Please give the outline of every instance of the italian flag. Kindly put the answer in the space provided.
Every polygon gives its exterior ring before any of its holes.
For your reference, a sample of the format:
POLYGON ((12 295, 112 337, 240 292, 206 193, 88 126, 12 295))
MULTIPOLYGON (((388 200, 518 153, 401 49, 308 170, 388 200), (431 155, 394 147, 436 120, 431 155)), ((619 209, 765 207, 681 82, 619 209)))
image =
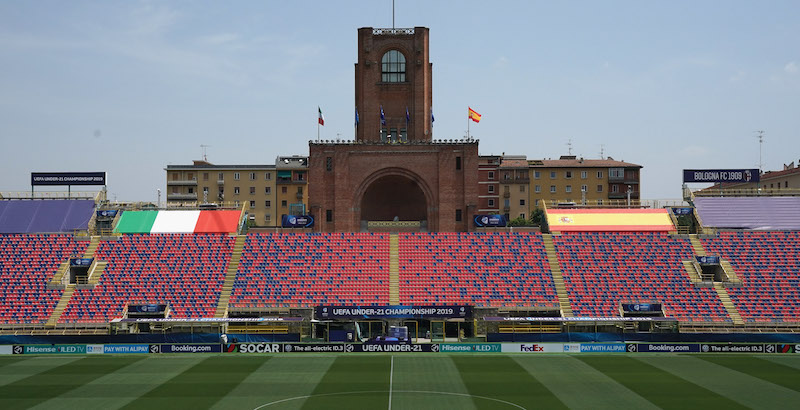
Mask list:
POLYGON ((324 126, 324 117, 322 112, 320 108, 318 106, 318 124, 324 126))

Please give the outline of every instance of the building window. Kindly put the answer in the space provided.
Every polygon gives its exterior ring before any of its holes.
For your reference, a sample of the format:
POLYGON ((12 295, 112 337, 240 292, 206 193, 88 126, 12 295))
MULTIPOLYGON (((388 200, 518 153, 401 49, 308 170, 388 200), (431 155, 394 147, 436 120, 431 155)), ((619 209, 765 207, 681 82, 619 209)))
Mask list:
POLYGON ((297 194, 302 195, 303 193, 303 188, 304 187, 300 186, 298 187, 297 188, 297 194))
POLYGON ((266 200, 265 202, 265 206, 266 208, 270 208, 271 206, 271 202, 270 200, 266 200))
POLYGON ((494 171, 489 171, 488 174, 488 180, 492 181, 493 180, 495 179, 495 175, 494 171))
POLYGON ((597 179, 603 179, 603 171, 597 171, 597 179))
POLYGON ((586 185, 582 185, 581 190, 581 192, 588 192, 588 186, 586 185))
POLYGON ((203 187, 203 191, 205 195, 206 194, 207 195, 209 191, 209 187, 203 187))
POLYGON ((256 180, 256 174, 255 172, 252 172, 249 174, 250 180, 256 180))
POLYGON ((282 200, 281 203, 281 207, 285 208, 286 206, 287 208, 287 202, 286 200, 282 200))
POLYGON ((237 187, 234 187, 234 195, 238 195, 240 193, 240 189, 237 185, 237 187))
POLYGON ((488 201, 488 205, 491 209, 492 208, 495 206, 495 200, 493 199, 489 199, 488 201))
POLYGON ((588 172, 586 171, 581 171, 581 179, 587 179, 588 177, 588 172))
POLYGON ((179 180, 179 173, 173 172, 172 175, 172 180, 175 181, 179 180))
POLYGON ((240 173, 236 172, 235 174, 234 172, 234 180, 240 180, 240 173))
POLYGON ((539 185, 535 185, 535 191, 536 193, 540 193, 541 191, 541 186, 539 185))
POLYGON ((556 179, 556 171, 551 171, 550 174, 550 179, 556 179))
POLYGON ((460 209, 456 209, 455 212, 455 221, 457 222, 461 222, 462 220, 462 210, 460 209))
POLYGON ((271 221, 271 215, 269 214, 265 214, 264 219, 266 223, 272 222, 271 221))
POLYGON ((624 170, 621 168, 611 168, 609 171, 609 178, 613 178, 622 179, 624 178, 624 170))
POLYGON ((238 201, 234 201, 234 205, 237 209, 240 205, 240 202, 238 201))
POLYGON ((520 206, 525 206, 525 201, 524 199, 520 199, 519 202, 520 206))
POLYGON ((271 187, 267 186, 266 188, 265 186, 265 194, 271 194, 271 187))
POLYGON ((788 188, 788 181, 789 180, 785 181, 785 183, 784 188, 788 188))
POLYGON ((489 193, 493 193, 495 192, 495 188, 494 185, 488 185, 488 191, 489 193))
POLYGON ((612 193, 618 193, 619 189, 618 190, 618 185, 612 185, 612 193))
POLYGON ((525 191, 525 185, 520 185, 519 188, 520 188, 519 191, 524 193, 525 191))
POLYGON ((603 185, 599 184, 597 186, 597 192, 603 192, 603 185))
POLYGON ((382 63, 382 82, 387 82, 394 83, 406 81, 406 61, 404 55, 397 50, 391 50, 383 55, 381 63, 382 63))
POLYGON ((256 201, 250 201, 250 208, 253 209, 256 207, 256 201))
POLYGON ((282 186, 284 187, 281 187, 281 192, 282 194, 286 194, 288 191, 286 186, 282 186))
POLYGON ((510 208, 510 200, 508 199, 504 199, 504 207, 508 208, 509 206, 510 208))
POLYGON ((333 158, 331 157, 326 157, 326 171, 332 171, 333 165, 333 158))
POLYGON ((270 180, 272 179, 271 176, 273 174, 269 173, 265 173, 265 178, 266 180, 270 180))
POLYGON ((195 180, 194 175, 192 172, 189 172, 188 175, 188 180, 195 180))
POLYGON ((255 195, 256 189, 255 187, 250 187, 249 191, 250 195, 255 195))
POLYGON ((504 172, 504 177, 503 175, 504 180, 510 180, 511 178, 510 173, 508 172, 504 172))
POLYGON ((188 189, 188 193, 190 194, 194 194, 194 189, 193 187, 189 187, 188 189))
POLYGON ((172 193, 174 194, 178 194, 179 192, 178 188, 177 186, 173 186, 172 189, 172 193))
POLYGON ((218 181, 224 181, 224 173, 220 172, 218 174, 218 181))
POLYGON ((459 156, 457 157, 456 158, 456 170, 461 170, 462 165, 461 162, 462 158, 459 156))
POLYGON ((550 192, 552 193, 556 193, 556 187, 555 185, 551 185, 550 188, 550 192))
POLYGON ((204 172, 203 175, 203 181, 208 181, 209 177, 209 173, 208 172, 204 172))
POLYGON ((326 209, 326 222, 332 222, 333 220, 333 214, 332 210, 328 209, 327 211, 326 209))
POLYGON ((540 200, 539 199, 535 199, 535 206, 538 208, 540 200))
POLYGON ((525 219, 525 215, 524 213, 520 213, 519 216, 519 218, 524 219, 525 219))
POLYGON ((597 205, 603 205, 603 201, 602 199, 598 199, 597 201, 597 205))
POLYGON ((571 179, 572 177, 572 171, 565 171, 565 178, 567 179, 571 179))
POLYGON ((536 179, 540 179, 541 176, 541 172, 539 171, 534 171, 534 178, 536 179))
POLYGON ((572 188, 571 185, 567 185, 565 188, 565 192, 567 193, 571 193, 572 192, 572 188))

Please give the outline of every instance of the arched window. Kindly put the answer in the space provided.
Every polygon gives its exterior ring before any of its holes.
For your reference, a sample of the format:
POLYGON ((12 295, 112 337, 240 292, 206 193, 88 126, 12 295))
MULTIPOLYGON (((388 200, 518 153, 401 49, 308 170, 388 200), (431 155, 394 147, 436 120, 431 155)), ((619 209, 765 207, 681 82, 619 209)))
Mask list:
POLYGON ((382 60, 382 82, 406 82, 406 63, 404 55, 396 50, 390 50, 383 55, 382 60))

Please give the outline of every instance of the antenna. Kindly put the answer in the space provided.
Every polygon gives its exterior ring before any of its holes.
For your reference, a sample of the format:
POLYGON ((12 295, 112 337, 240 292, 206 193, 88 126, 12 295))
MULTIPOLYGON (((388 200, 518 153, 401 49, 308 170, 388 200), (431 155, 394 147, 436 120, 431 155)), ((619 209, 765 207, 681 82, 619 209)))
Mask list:
POLYGON ((200 146, 202 150, 202 154, 203 160, 207 162, 207 148, 212 147, 209 145, 201 144, 200 146))
POLYGON ((568 155, 572 156, 572 139, 569 139, 567 144, 566 144, 568 147, 568 155))
POLYGON ((763 142, 765 130, 759 130, 757 131, 753 131, 758 134, 757 137, 759 140, 759 161, 758 166, 760 171, 763 170, 762 153, 763 142))
POLYGON ((395 27, 395 0, 392 0, 392 28, 394 31, 395 27))
POLYGON ((605 146, 606 145, 602 144, 600 146, 600 159, 605 159, 604 154, 604 150, 605 146))

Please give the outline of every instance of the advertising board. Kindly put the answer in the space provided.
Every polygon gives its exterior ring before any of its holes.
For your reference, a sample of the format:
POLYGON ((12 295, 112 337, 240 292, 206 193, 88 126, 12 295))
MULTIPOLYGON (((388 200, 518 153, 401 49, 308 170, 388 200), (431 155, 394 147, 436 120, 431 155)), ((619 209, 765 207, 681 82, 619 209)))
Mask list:
POLYGON ((149 345, 145 344, 116 344, 112 345, 104 345, 103 350, 103 354, 144 354, 149 353, 149 345))
POLYGON ((86 345, 57 345, 14 345, 12 349, 12 354, 86 354, 86 345))
POLYGON ((439 353, 498 353, 502 351, 501 344, 495 343, 439 343, 439 353))
POLYGON ((502 343, 501 351, 504 353, 564 353, 564 343, 502 343))
POLYGON ((626 347, 628 352, 658 352, 675 353, 696 352, 700 352, 700 344, 683 344, 661 343, 640 343, 638 344, 628 344, 626 347))
POLYGON ((315 316, 317 320, 332 319, 366 319, 389 318, 415 318, 419 319, 432 318, 465 318, 471 316, 473 307, 465 305, 412 306, 380 306, 324 305, 315 307, 315 316))
POLYGON ((162 344, 160 347, 160 353, 218 353, 222 352, 222 346, 219 344, 162 344))
POLYGON ((627 352, 625 343, 581 343, 580 346, 580 353, 623 353, 627 352))
POLYGON ((106 185, 106 172, 31 172, 31 186, 52 186, 75 185, 106 185))

